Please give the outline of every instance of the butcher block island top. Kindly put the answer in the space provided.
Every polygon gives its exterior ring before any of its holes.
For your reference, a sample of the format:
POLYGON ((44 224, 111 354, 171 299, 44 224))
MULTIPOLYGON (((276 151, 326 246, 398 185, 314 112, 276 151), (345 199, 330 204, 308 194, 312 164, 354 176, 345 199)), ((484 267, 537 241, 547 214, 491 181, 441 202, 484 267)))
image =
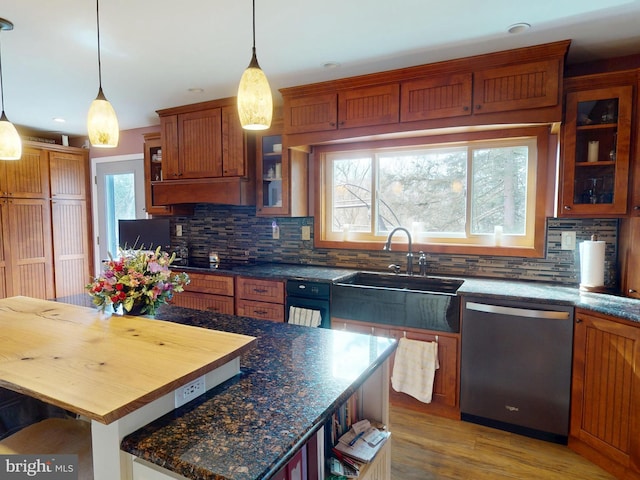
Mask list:
POLYGON ((107 425, 237 357, 251 347, 254 337, 145 318, 128 316, 107 316, 94 309, 61 303, 24 297, 0 299, 0 386, 37 398, 107 425))

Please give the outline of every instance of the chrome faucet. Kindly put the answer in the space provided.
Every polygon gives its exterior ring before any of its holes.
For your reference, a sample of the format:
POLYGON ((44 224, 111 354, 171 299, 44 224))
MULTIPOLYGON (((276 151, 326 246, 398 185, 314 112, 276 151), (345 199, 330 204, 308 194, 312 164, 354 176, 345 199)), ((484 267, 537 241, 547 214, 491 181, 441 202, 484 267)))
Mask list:
POLYGON ((385 244, 383 250, 387 251, 391 251, 391 240, 394 234, 399 230, 403 231, 406 233, 408 240, 407 266, 406 274, 413 275, 413 263, 412 242, 412 238, 409 230, 403 227, 396 227, 390 232, 388 236, 385 244))

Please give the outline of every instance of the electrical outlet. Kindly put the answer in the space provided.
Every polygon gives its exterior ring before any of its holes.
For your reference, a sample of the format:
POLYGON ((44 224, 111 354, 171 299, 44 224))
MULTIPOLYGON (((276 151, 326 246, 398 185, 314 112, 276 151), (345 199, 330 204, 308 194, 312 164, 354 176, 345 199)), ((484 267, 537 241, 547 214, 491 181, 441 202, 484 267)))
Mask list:
POLYGON ((202 376, 175 390, 174 394, 175 396, 175 409, 185 404, 201 395, 206 392, 205 381, 205 376, 202 376))
POLYGON ((575 250, 576 246, 576 233, 573 231, 562 231, 561 234, 561 250, 575 250))
POLYGON ((176 224, 176 236, 181 237, 183 233, 182 225, 178 224, 177 226, 176 224))
POLYGON ((301 229, 301 239, 304 240, 310 240, 310 226, 302 226, 301 229))

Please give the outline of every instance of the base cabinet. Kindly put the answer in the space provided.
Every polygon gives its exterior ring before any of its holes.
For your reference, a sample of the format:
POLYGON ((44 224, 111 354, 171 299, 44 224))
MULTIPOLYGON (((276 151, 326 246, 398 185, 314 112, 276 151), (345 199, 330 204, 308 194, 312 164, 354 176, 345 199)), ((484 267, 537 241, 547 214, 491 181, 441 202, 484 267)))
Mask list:
MULTIPOLYGON (((343 319, 333 317, 332 322, 332 328, 398 339, 405 337, 409 339, 427 342, 438 341, 438 347, 439 369, 435 372, 432 402, 428 404, 420 401, 404 393, 396 392, 390 385, 389 392, 391 403, 408 408, 460 420, 459 400, 458 396, 459 386, 459 334, 441 332, 407 328, 401 329, 391 326, 343 319)), ((391 373, 393 370, 394 354, 391 358, 391 373)))
POLYGON ((242 277, 236 277, 236 315, 279 322, 284 322, 285 318, 284 309, 284 282, 280 281, 265 280, 242 277))
POLYGON ((190 282, 185 288, 184 292, 175 294, 172 300, 172 305, 200 310, 211 311, 224 314, 234 314, 234 278, 230 276, 205 274, 189 272, 190 282))
POLYGON ((609 316, 576 309, 575 324, 571 414, 569 447, 619 478, 627 480, 640 479, 640 379, 637 372, 640 365, 640 327, 609 316))

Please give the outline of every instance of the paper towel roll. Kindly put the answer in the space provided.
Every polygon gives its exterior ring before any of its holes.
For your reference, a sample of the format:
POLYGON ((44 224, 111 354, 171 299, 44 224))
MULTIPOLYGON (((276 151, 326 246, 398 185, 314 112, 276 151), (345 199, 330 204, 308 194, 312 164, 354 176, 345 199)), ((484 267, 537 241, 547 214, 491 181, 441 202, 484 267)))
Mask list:
POLYGON ((599 287, 604 286, 604 280, 605 248, 606 242, 602 241, 585 241, 580 244, 580 262, 581 278, 580 287, 599 287))

